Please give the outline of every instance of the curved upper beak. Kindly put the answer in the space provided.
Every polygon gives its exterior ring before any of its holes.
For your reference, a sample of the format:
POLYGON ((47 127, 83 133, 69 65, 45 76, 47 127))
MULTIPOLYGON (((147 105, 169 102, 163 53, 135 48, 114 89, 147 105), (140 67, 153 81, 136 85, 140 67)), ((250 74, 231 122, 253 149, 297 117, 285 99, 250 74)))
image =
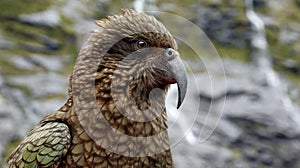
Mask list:
POLYGON ((177 109, 180 107, 185 97, 187 89, 187 77, 185 68, 183 63, 179 56, 179 53, 176 51, 172 49, 168 49, 168 53, 169 57, 171 53, 170 50, 173 52, 172 59, 168 61, 167 62, 169 69, 170 74, 171 76, 169 77, 175 80, 174 83, 177 83, 178 89, 178 98, 177 109))

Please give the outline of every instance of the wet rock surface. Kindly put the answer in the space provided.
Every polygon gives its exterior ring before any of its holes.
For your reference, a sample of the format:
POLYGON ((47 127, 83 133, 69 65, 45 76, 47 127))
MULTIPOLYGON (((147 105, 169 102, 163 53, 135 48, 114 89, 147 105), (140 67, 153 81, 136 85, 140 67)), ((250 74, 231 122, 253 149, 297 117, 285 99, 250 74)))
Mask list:
MULTIPOLYGON (((168 112, 173 157, 176 167, 207 167, 215 168, 234 167, 238 168, 267 167, 300 167, 298 156, 300 155, 300 92, 297 83, 289 78, 290 73, 299 74, 299 28, 299 21, 292 21, 285 25, 277 23, 277 15, 262 12, 260 16, 266 24, 266 32, 270 45, 271 59, 276 69, 285 71, 278 72, 274 71, 280 83, 280 87, 268 84, 264 72, 256 66, 248 62, 242 62, 228 58, 222 59, 226 77, 223 76, 223 71, 216 60, 207 60, 205 67, 189 64, 195 69, 194 74, 190 75, 190 85, 187 98, 179 112, 175 107, 176 92, 172 88, 168 102, 168 112), (280 57, 284 53, 290 54, 288 60, 280 57), (208 75, 207 69, 213 69, 208 75), (214 82, 210 81, 210 76, 214 78, 214 82), (277 52, 281 49, 285 52, 277 52), (281 72, 289 72, 287 75, 281 72)), ((64 102, 66 98, 69 77, 79 48, 88 36, 88 32, 96 28, 92 19, 119 12, 119 8, 132 7, 134 3, 121 4, 117 5, 108 1, 98 1, 86 4, 79 1, 70 0, 59 3, 55 3, 37 11, 19 10, 23 12, 13 15, 10 10, 0 12, 0 48, 0 156, 6 157, 13 146, 13 142, 22 138, 30 128, 34 125, 44 116, 60 107, 64 102), (89 11, 82 10, 89 7, 94 7, 89 11), (101 12, 95 10, 96 6, 101 12)), ((243 5, 229 5, 223 6, 222 1, 202 2, 200 9, 191 7, 199 3, 195 1, 179 8, 193 11, 194 15, 190 17, 192 21, 200 26, 213 41, 230 48, 236 47, 239 52, 225 52, 225 55, 239 55, 241 50, 248 50, 249 41, 253 32, 249 29, 250 25, 245 16, 243 5)), ((262 0, 256 0, 253 5, 258 9, 284 10, 279 1, 269 2, 262 0)), ((162 3, 148 5, 156 9, 164 8, 168 10, 181 5, 162 3)))
MULTIPOLYGON (((218 96, 213 95, 207 91, 207 87, 202 87, 210 84, 210 80, 204 80, 206 75, 202 74, 197 75, 196 80, 202 85, 199 85, 199 92, 191 91, 193 93, 189 96, 196 97, 193 103, 188 102, 184 102, 181 113, 189 113, 185 117, 171 118, 172 123, 176 123, 170 129, 171 134, 183 135, 190 129, 192 130, 192 135, 188 135, 177 144, 172 149, 175 154, 175 162, 178 167, 188 167, 194 165, 203 165, 199 167, 279 167, 300 167, 298 159, 300 152, 300 120, 299 107, 295 106, 287 107, 280 92, 275 88, 263 85, 250 77, 254 74, 257 77, 262 74, 251 66, 242 64, 234 61, 223 60, 226 74, 227 85, 227 89, 219 90, 218 96), (203 142, 197 141, 203 139, 199 132, 207 127, 213 127, 218 121, 218 113, 222 111, 222 118, 210 137, 203 142), (194 111, 199 103, 199 111, 193 125, 189 128, 185 128, 184 125, 194 120, 194 111), (210 117, 208 123, 205 123, 205 117, 210 117), (236 69, 240 70, 237 73, 236 69)), ((216 91, 219 86, 215 85, 216 91)), ((219 74, 210 74, 213 75, 221 75, 219 74)), ((174 139, 171 138, 175 144, 174 139)))

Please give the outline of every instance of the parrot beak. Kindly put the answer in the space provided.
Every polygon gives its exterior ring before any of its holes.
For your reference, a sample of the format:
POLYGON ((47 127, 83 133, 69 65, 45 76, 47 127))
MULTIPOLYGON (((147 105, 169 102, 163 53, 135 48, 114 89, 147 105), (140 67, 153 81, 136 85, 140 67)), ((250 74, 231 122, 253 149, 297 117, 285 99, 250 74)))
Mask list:
POLYGON ((168 54, 165 54, 169 56, 171 55, 173 57, 171 57, 172 59, 168 61, 167 62, 169 69, 170 76, 167 78, 171 79, 170 83, 177 83, 178 89, 178 98, 177 109, 180 107, 185 97, 187 89, 187 77, 185 68, 183 63, 179 56, 179 53, 176 51, 172 49, 167 49, 166 53, 168 54), (172 55, 170 54, 172 53, 172 55))

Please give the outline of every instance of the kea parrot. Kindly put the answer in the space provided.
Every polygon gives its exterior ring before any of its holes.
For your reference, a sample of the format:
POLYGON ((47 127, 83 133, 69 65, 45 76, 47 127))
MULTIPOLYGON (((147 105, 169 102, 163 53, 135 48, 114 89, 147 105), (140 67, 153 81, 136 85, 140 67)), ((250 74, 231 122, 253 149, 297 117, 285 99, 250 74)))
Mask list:
POLYGON ((178 52, 176 41, 164 25, 153 16, 130 9, 123 9, 121 14, 110 16, 94 22, 100 27, 92 31, 91 35, 80 51, 70 78, 69 91, 69 96, 64 105, 56 111, 44 117, 26 136, 8 158, 4 164, 4 168, 66 167, 66 168, 79 167, 174 167, 170 148, 165 101, 167 90, 171 84, 177 84, 178 92, 177 109, 181 106, 187 91, 187 77, 185 68, 178 52))

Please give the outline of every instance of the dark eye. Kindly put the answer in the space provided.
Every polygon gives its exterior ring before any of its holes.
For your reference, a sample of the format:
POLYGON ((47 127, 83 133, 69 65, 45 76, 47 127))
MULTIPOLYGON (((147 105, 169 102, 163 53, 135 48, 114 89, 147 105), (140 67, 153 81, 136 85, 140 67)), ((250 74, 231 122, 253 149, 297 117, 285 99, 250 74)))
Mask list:
POLYGON ((149 47, 148 46, 147 42, 146 42, 142 40, 138 40, 135 45, 136 49, 141 49, 149 47))

